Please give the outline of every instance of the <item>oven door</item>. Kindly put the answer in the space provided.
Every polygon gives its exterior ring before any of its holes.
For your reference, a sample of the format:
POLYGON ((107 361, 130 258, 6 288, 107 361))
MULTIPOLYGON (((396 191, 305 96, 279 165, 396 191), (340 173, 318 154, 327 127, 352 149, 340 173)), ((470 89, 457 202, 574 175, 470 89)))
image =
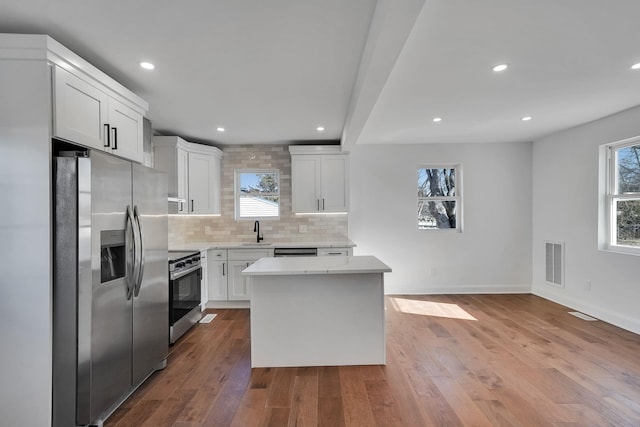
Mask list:
POLYGON ((170 305, 170 325, 172 326, 178 321, 201 303, 201 279, 202 273, 201 266, 197 265, 192 268, 180 272, 176 274, 170 274, 169 281, 171 298, 170 305))

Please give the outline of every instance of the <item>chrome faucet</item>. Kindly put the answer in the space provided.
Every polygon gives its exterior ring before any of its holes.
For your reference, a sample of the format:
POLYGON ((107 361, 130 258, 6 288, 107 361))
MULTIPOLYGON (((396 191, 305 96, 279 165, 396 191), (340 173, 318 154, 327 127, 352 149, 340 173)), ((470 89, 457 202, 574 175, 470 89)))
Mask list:
POLYGON ((254 224, 254 229, 253 231, 257 233, 256 238, 258 244, 261 240, 265 240, 264 239, 261 235, 260 237, 260 226, 259 221, 256 220, 254 224))

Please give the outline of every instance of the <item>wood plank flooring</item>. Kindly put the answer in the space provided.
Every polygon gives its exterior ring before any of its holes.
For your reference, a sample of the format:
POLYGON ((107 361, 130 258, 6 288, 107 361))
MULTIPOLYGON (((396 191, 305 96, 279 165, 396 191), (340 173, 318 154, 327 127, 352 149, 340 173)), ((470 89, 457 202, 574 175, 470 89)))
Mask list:
POLYGON ((198 324, 171 349, 167 369, 155 374, 106 421, 105 427, 144 426, 200 427, 205 426, 526 426, 640 426, 640 337, 601 321, 588 322, 569 315, 567 308, 532 295, 453 295, 449 296, 386 296, 387 366, 368 366, 250 369, 249 310, 206 310, 218 314, 211 324, 198 324))

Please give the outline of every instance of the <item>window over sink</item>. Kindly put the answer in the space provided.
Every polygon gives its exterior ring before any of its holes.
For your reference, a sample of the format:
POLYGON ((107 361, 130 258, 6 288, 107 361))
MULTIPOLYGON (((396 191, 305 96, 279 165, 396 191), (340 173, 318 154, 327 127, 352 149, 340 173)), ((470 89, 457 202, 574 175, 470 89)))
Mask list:
POLYGON ((276 219, 280 217, 279 171, 274 169, 239 169, 235 171, 235 214, 236 220, 243 220, 276 219))

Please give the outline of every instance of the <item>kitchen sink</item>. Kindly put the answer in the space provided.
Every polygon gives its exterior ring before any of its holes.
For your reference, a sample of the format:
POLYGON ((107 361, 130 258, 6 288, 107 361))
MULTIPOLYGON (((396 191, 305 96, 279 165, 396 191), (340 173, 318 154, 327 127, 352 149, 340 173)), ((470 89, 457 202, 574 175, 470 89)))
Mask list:
POLYGON ((270 246, 273 244, 271 243, 259 243, 253 242, 251 243, 241 243, 241 246, 270 246))

